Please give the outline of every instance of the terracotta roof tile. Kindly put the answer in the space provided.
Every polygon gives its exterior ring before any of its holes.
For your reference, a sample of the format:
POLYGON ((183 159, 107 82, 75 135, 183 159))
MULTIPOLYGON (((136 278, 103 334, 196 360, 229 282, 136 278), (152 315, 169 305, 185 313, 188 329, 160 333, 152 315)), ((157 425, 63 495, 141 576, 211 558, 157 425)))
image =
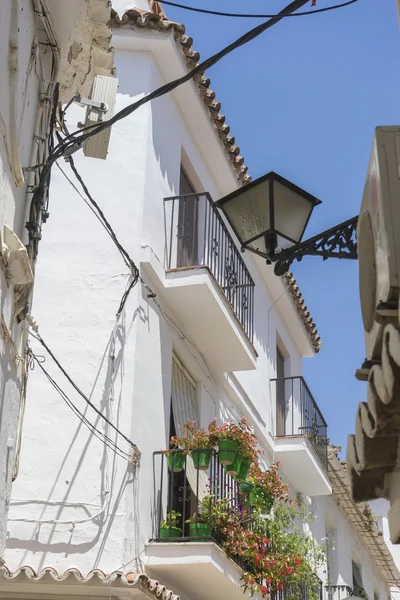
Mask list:
MULTIPOLYGON (((200 61, 200 54, 192 48, 193 39, 186 35, 184 25, 167 19, 164 12, 147 12, 141 9, 134 8, 129 10, 120 18, 116 12, 112 9, 111 27, 116 28, 125 27, 136 27, 142 29, 150 29, 162 32, 171 31, 185 58, 188 69, 193 69, 200 61)), ((244 159, 240 154, 240 148, 235 143, 235 138, 230 135, 230 128, 225 123, 225 116, 220 113, 221 103, 215 98, 216 94, 210 87, 210 79, 202 74, 194 78, 206 108, 238 179, 242 185, 250 182, 251 178, 244 163, 244 159)), ((157 1, 151 4, 157 5, 157 1)))
POLYGON ((350 524, 361 540, 369 553, 382 577, 386 582, 388 586, 398 586, 400 583, 400 574, 395 564, 391 553, 376 526, 368 517, 369 507, 368 503, 356 503, 351 496, 350 481, 346 463, 340 460, 337 455, 337 449, 331 446, 328 450, 329 470, 329 474, 332 484, 332 490, 333 498, 345 515, 350 524))
POLYGON ((90 571, 85 575, 78 568, 70 568, 60 573, 55 567, 47 566, 36 572, 31 566, 26 565, 20 567, 13 571, 5 565, 0 568, 0 592, 1 590, 1 580, 4 579, 18 583, 38 582, 46 583, 48 580, 66 584, 103 585, 107 585, 107 591, 111 587, 127 587, 136 588, 143 592, 155 600, 181 600, 178 596, 157 581, 142 573, 130 572, 126 572, 118 570, 108 574, 99 569, 94 569, 90 571))

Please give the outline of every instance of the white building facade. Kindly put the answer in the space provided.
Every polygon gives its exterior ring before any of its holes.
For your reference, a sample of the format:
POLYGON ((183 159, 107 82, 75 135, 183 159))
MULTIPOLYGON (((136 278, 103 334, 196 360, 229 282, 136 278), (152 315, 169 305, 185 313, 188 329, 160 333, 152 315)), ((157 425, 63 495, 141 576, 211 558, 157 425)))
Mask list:
MULTIPOLYGON (((168 481, 166 459, 159 451, 167 448, 171 433, 189 417, 206 426, 213 418, 220 422, 248 418, 263 448, 266 467, 279 460, 285 480, 315 518, 311 533, 319 543, 330 536, 328 568, 319 573, 323 599, 344 600, 358 584, 371 600, 384 600, 399 575, 381 540, 374 554, 363 532, 363 516, 353 523, 351 499, 346 500, 346 484, 334 478, 344 468, 328 448, 327 424, 302 376, 302 360, 320 349, 319 335, 293 277, 274 277, 273 268, 253 255, 241 253, 234 236, 213 202, 251 180, 205 75, 144 106, 113 126, 106 162, 75 153, 74 162, 91 195, 100 206, 120 243, 139 268, 140 278, 132 288, 133 277, 111 237, 93 213, 94 206, 71 185, 67 177, 81 190, 68 164, 62 161, 53 167, 50 200, 52 213, 40 246, 32 316, 53 358, 35 337, 29 341, 34 356, 28 382, 19 473, 13 485, 7 529, 6 566, 0 586, 2 598, 24 593, 128 598, 139 592, 195 600, 206 597, 241 598, 240 567, 227 558, 215 542, 159 542, 159 526, 168 509, 185 506, 187 492, 199 492, 199 480, 187 473, 188 484, 168 481), (121 312, 119 308, 127 290, 129 294, 121 312)), ((182 76, 200 60, 183 28, 150 11, 146 0, 138 1, 136 10, 126 2, 116 2, 112 18, 114 58, 119 85, 116 112, 167 82, 182 76)), ((81 109, 72 104, 66 113, 70 131, 85 117, 81 109)))
MULTIPOLYGON (((109 48, 110 30, 107 24, 109 20, 109 8, 107 0, 72 0, 67 6, 54 0, 4 0, 0 6, 0 82, 2 90, 0 104, 1 137, 0 142, 0 222, 1 254, 0 285, 1 309, 0 364, 0 489, 0 560, 4 553, 6 516, 12 481, 18 470, 20 437, 26 390, 26 366, 24 360, 24 351, 27 337, 25 317, 31 297, 36 250, 45 214, 33 214, 31 208, 32 196, 38 184, 41 168, 30 168, 45 161, 48 155, 51 112, 56 82, 60 83, 59 96, 64 101, 76 93, 89 94, 95 73, 111 74, 113 62, 112 54, 109 48), (25 224, 31 222, 30 239, 25 224)), ((43 211, 46 202, 43 194, 43 211)))

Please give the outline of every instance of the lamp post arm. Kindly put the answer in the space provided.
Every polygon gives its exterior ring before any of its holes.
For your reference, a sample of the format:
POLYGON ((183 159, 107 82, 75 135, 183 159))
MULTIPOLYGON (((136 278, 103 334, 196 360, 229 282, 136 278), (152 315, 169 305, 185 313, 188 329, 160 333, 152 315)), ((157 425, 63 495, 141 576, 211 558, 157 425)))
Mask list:
POLYGON ((290 266, 294 260, 302 261, 303 256, 308 255, 322 256, 324 260, 331 258, 358 259, 356 235, 356 231, 358 216, 352 218, 317 235, 275 255, 276 264, 274 270, 275 274, 279 276, 282 275, 289 270, 290 266))

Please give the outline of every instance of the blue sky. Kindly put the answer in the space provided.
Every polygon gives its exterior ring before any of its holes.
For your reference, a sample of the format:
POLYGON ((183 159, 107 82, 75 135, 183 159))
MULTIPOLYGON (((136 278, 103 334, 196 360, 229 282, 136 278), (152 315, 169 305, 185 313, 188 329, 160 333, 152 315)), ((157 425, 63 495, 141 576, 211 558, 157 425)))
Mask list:
MULTIPOLYGON (((253 177, 275 170, 323 200, 323 204, 315 210, 306 233, 308 237, 356 215, 359 211, 374 129, 378 125, 397 125, 400 121, 400 37, 395 0, 360 0, 354 5, 320 15, 287 19, 223 60, 208 72, 224 113, 253 177)), ((293 271, 323 340, 323 347, 317 357, 304 361, 304 375, 328 423, 331 441, 345 448, 348 433, 354 432, 356 404, 366 399, 366 386, 354 379, 354 373, 365 357, 358 291, 358 267, 355 261, 330 260, 308 257, 293 265, 293 271)), ((262 21, 258 19, 232 19, 202 15, 165 6, 168 18, 184 23, 188 34, 194 38, 194 47, 205 59, 262 21)), ((180 0, 193 6, 233 12, 279 12, 290 0, 194 0, 180 0)), ((328 6, 339 0, 317 0, 317 8, 328 6)))

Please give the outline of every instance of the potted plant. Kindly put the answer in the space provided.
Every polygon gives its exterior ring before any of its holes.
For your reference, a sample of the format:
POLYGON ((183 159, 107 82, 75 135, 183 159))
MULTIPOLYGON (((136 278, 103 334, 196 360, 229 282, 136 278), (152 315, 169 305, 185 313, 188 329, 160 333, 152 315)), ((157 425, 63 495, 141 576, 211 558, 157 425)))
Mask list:
POLYGON ((201 501, 199 507, 199 512, 192 514, 194 515, 185 522, 190 524, 189 530, 191 537, 203 537, 208 538, 211 536, 211 532, 212 526, 211 527, 212 505, 212 496, 207 494, 201 501))
POLYGON ((214 421, 210 423, 209 430, 216 440, 219 448, 220 462, 227 466, 231 466, 227 473, 233 476, 239 476, 240 480, 246 479, 248 469, 251 463, 256 460, 261 451, 258 448, 258 442, 253 430, 247 423, 244 416, 237 425, 232 422, 228 422, 220 426, 214 421))
POLYGON ((178 512, 173 510, 169 513, 168 513, 165 520, 161 521, 160 526, 160 538, 164 539, 167 538, 172 538, 181 537, 182 533, 182 530, 179 526, 182 515, 178 512))
POLYGON ((210 434, 215 438, 219 451, 219 459, 222 465, 230 465, 234 462, 239 445, 239 440, 241 433, 240 427, 231 422, 224 423, 223 425, 217 425, 216 421, 212 421, 209 426, 210 434))
POLYGON ((167 457, 167 459, 169 470, 177 473, 183 471, 185 464, 185 453, 183 449, 179 448, 176 437, 171 437, 169 450, 162 451, 167 457))
POLYGON ((287 501, 288 497, 288 486, 282 483, 281 477, 279 473, 279 464, 274 464, 264 472, 257 463, 253 463, 250 467, 249 472, 249 482, 254 485, 249 498, 249 504, 262 510, 267 513, 271 510, 275 500, 287 501))
POLYGON ((196 422, 188 420, 183 426, 183 436, 179 439, 189 453, 191 454, 195 468, 199 470, 207 470, 209 466, 213 447, 215 443, 211 435, 205 431, 204 427, 200 428, 196 425, 196 422))
POLYGON ((239 488, 240 492, 248 495, 249 494, 250 494, 254 487, 254 485, 252 482, 248 481, 244 481, 240 483, 239 488))
POLYGON ((186 523, 190 523, 189 531, 191 537, 202 537, 209 538, 211 535, 211 524, 208 517, 206 517, 202 514, 197 514, 195 513, 190 519, 186 520, 186 523))

